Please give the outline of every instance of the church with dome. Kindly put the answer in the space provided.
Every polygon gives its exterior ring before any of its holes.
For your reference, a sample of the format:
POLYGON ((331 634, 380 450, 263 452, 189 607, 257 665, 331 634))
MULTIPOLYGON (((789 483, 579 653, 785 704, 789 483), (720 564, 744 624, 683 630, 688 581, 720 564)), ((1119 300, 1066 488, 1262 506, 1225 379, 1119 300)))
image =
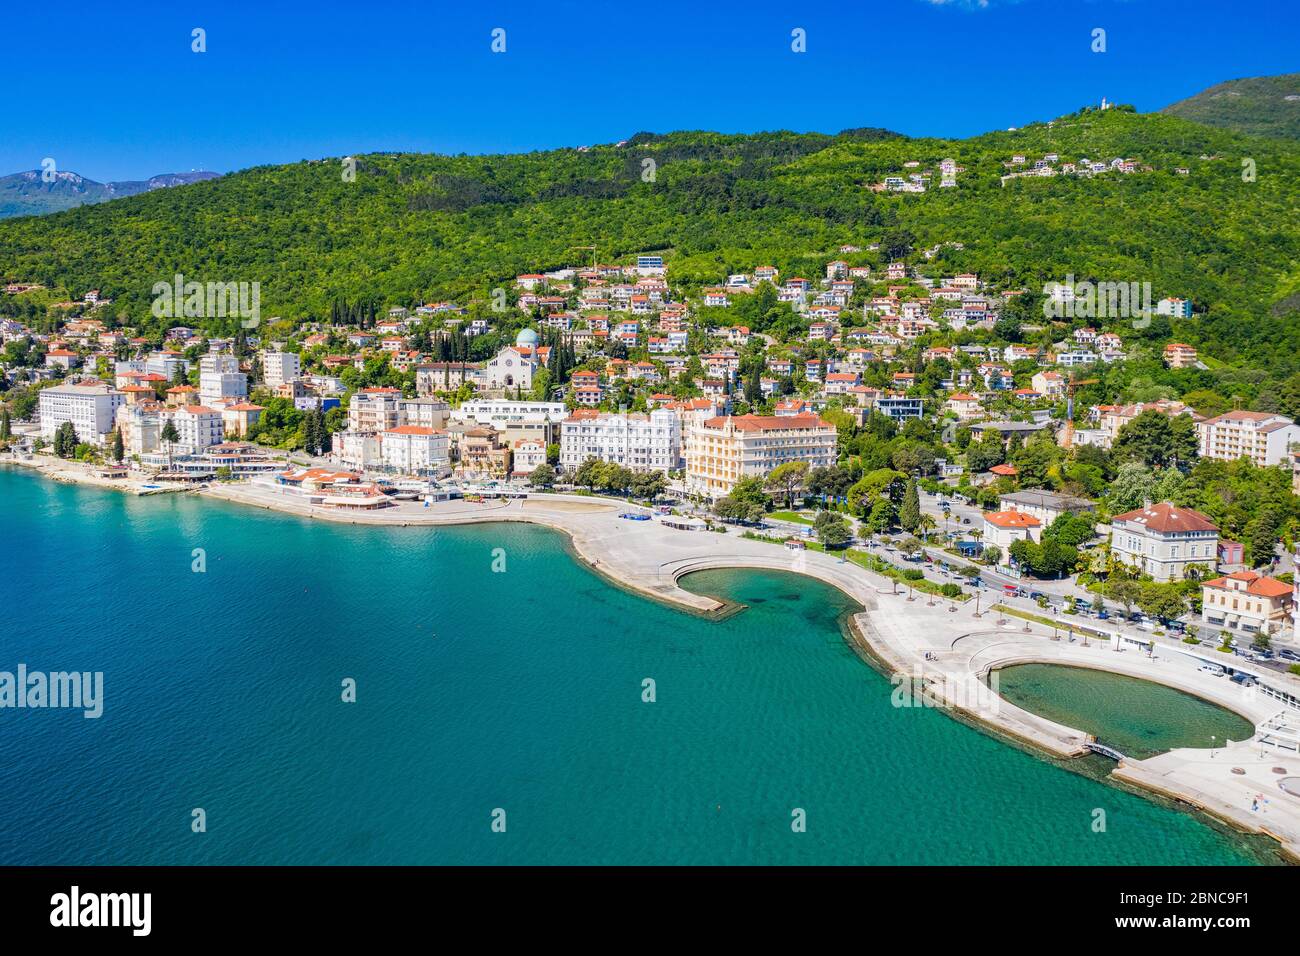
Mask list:
POLYGON ((521 390, 530 392, 533 382, 533 376, 539 365, 537 350, 539 339, 538 333, 530 328, 524 328, 517 334, 514 346, 503 347, 485 366, 483 372, 483 386, 486 390, 501 392, 521 390))

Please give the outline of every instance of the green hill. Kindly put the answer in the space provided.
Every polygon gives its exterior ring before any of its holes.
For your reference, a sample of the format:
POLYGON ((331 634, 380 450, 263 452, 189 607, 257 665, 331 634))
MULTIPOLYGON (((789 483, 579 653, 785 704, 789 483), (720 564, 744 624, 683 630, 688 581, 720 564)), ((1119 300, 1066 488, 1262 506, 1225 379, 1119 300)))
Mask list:
POLYGON ((122 320, 148 325, 152 285, 178 273, 200 281, 260 281, 263 314, 296 319, 327 316, 333 299, 371 297, 382 303, 480 299, 519 273, 591 260, 610 261, 643 251, 664 250, 676 282, 701 285, 764 263, 814 278, 842 244, 890 241, 918 252, 949 241, 964 244, 939 253, 942 268, 1034 290, 1072 274, 1079 280, 1152 283, 1154 296, 1189 296, 1202 316, 1170 326, 1162 319, 1132 336, 1178 336, 1239 374, 1300 372, 1300 228, 1300 143, 1248 137, 1173 117, 1121 109, 1081 111, 1054 121, 962 140, 911 139, 871 129, 838 134, 638 134, 624 145, 494 156, 375 154, 359 157, 352 182, 339 158, 255 168, 176 190, 162 190, 49 216, 0 221, 0 278, 112 295, 122 320), (1013 153, 1033 159, 1054 152, 1064 161, 1134 158, 1150 172, 1000 180, 1013 153), (867 185, 946 159, 963 165, 956 188, 916 194, 875 193, 867 185), (1242 158, 1255 162, 1255 181, 1243 180, 1242 158))
POLYGON ((1225 128, 1252 135, 1300 139, 1300 73, 1282 75, 1246 78, 1221 83, 1191 97, 1165 107, 1161 112, 1212 126, 1225 128))

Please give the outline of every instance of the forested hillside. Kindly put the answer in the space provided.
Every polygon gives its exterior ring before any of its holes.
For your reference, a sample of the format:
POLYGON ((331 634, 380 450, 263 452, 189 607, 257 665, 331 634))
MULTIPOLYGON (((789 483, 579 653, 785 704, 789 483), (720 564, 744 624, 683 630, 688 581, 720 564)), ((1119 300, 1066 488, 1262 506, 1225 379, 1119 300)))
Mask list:
POLYGON ((1221 127, 1253 135, 1300 139, 1300 72, 1284 75, 1243 78, 1218 84, 1195 95, 1166 107, 1162 112, 1209 125, 1221 127))
POLYGON ((838 134, 639 134, 623 145, 492 157, 379 154, 358 157, 351 182, 340 158, 248 170, 214 180, 47 216, 0 222, 0 278, 81 291, 97 287, 115 298, 114 312, 124 323, 147 321, 151 286, 178 273, 200 281, 260 281, 263 314, 296 319, 327 315, 332 301, 370 299, 386 304, 486 298, 490 289, 520 273, 592 260, 609 261, 643 251, 664 250, 675 285, 703 284, 766 263, 788 275, 814 273, 842 243, 867 244, 888 236, 887 250, 921 262, 919 251, 948 242, 936 265, 1033 290, 1072 274, 1078 281, 1151 282, 1156 296, 1188 296, 1202 315, 1165 330, 1199 347, 1210 362, 1278 380, 1300 370, 1300 144, 1245 136, 1160 114, 1141 115, 1122 109, 1083 111, 1043 124, 961 140, 910 139, 875 129, 838 134), (1132 174, 1000 180, 1013 153, 1033 159, 1056 152, 1062 160, 1130 158, 1147 168, 1132 174), (867 186, 915 161, 930 167, 946 157, 963 166, 956 188, 914 194, 876 193, 867 186))

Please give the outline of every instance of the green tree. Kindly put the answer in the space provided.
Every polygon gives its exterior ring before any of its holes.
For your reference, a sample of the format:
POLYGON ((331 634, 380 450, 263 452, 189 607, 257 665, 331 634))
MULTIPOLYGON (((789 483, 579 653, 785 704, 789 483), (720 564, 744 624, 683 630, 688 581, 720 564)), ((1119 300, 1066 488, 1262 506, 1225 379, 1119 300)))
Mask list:
POLYGON ((827 511, 820 511, 814 520, 814 529, 820 541, 827 547, 840 547, 852 540, 852 530, 847 520, 837 512, 827 511))
POLYGON ((919 529, 922 515, 920 507, 919 494, 915 478, 908 480, 902 503, 899 509, 899 525, 906 531, 915 533, 919 529))
POLYGON ((1115 461, 1135 460, 1150 468, 1189 466, 1197 456, 1198 441, 1191 415, 1168 416, 1157 410, 1147 409, 1120 428, 1111 450, 1111 456, 1115 461))
POLYGON ((1127 578, 1119 578, 1109 581, 1106 587, 1107 595, 1121 604, 1124 608, 1125 617, 1131 615, 1133 607, 1138 603, 1142 593, 1141 586, 1136 582, 1127 578))
POLYGON ((791 507, 796 494, 803 488, 809 473, 809 464, 805 461, 793 461, 780 464, 768 474, 765 483, 765 488, 770 492, 783 495, 786 507, 791 507))
POLYGON ((122 462, 125 456, 125 452, 124 443, 120 428, 114 428, 112 448, 113 459, 117 462, 122 462))
POLYGON ((167 445, 168 461, 168 472, 172 471, 173 462, 172 455, 173 446, 175 442, 179 441, 180 436, 173 420, 169 417, 161 430, 160 439, 167 445))

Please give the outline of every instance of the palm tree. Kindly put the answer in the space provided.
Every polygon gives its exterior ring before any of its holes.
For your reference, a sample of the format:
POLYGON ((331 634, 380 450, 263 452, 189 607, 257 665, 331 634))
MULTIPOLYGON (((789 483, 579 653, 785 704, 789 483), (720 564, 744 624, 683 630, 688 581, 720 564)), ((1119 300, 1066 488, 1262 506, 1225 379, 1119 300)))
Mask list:
POLYGON ((929 532, 935 528, 937 523, 931 515, 927 514, 922 514, 918 522, 917 529, 922 532, 925 542, 929 544, 929 532))
POLYGON ((168 463, 168 472, 172 472, 172 449, 173 443, 179 440, 179 434, 173 420, 168 419, 163 428, 160 435, 161 440, 167 443, 168 463))

